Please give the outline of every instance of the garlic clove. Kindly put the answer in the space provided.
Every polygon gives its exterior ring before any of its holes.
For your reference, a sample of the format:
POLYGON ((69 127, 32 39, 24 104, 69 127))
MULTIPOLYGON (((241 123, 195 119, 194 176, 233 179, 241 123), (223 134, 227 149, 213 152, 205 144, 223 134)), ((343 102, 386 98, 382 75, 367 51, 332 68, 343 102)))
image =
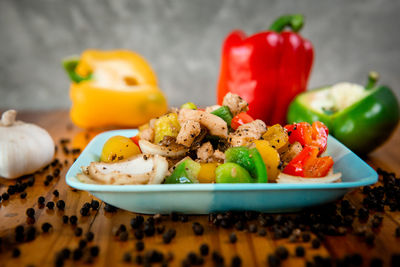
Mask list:
POLYGON ((26 174, 32 173, 40 169, 50 163, 54 157, 55 145, 53 140, 46 130, 36 125, 15 120, 17 112, 14 110, 10 110, 3 113, 0 124, 0 177, 9 178, 16 178, 26 174))

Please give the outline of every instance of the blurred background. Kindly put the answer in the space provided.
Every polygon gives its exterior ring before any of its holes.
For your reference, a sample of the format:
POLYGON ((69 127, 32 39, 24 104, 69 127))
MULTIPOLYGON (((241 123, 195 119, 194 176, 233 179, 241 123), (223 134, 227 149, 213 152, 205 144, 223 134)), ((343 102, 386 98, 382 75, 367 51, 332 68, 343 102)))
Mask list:
POLYGON ((280 15, 286 13, 303 13, 307 18, 301 34, 313 42, 316 56, 308 88, 312 88, 341 81, 351 81, 365 84, 368 70, 375 70, 380 73, 382 82, 391 86, 400 97, 400 42, 399 21, 400 1, 387 0, 331 1, 306 0, 300 1, 229 1, 200 0, 196 1, 172 0, 165 1, 147 0, 138 1, 122 0, 109 1, 103 0, 66 1, 46 0, 0 0, 0 108, 37 109, 69 108, 69 81, 61 66, 62 57, 78 54, 87 48, 108 49, 122 48, 137 51, 148 59, 158 76, 160 86, 166 94, 171 105, 179 105, 190 100, 201 105, 214 104, 220 64, 221 46, 226 35, 233 29, 243 29, 249 34, 264 30, 280 15))

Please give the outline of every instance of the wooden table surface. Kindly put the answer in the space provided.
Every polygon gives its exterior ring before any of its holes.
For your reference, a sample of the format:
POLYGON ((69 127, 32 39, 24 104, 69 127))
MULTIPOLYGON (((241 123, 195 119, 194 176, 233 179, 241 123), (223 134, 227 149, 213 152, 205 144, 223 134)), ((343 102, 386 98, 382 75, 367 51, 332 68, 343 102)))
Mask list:
MULTIPOLYGON (((277 247, 283 245, 289 250, 289 257, 281 262, 281 266, 305 266, 306 262, 318 262, 318 256, 331 258, 333 262, 338 261, 342 263, 346 256, 353 255, 353 263, 357 263, 358 255, 362 255, 362 266, 370 266, 372 259, 379 258, 373 263, 390 265, 393 254, 400 253, 400 238, 395 236, 395 230, 400 224, 400 211, 391 212, 385 205, 385 212, 370 211, 369 221, 363 222, 355 219, 351 227, 346 227, 347 234, 339 236, 326 235, 319 248, 313 250, 311 242, 296 241, 291 238, 274 238, 273 226, 266 227, 266 236, 252 233, 248 230, 238 231, 234 227, 226 229, 209 222, 209 216, 189 216, 187 222, 173 221, 167 216, 163 216, 160 225, 176 230, 176 236, 169 245, 163 243, 162 233, 143 238, 145 247, 143 252, 136 251, 136 239, 130 225, 130 221, 136 214, 122 210, 112 213, 104 211, 105 203, 100 202, 100 209, 90 211, 89 216, 80 216, 80 210, 83 204, 95 198, 85 191, 73 191, 65 182, 65 174, 77 155, 65 154, 60 143, 60 139, 71 139, 66 148, 83 148, 96 133, 82 131, 71 124, 67 111, 48 111, 44 112, 22 112, 18 118, 25 121, 35 123, 47 129, 54 139, 58 147, 56 156, 62 164, 60 178, 55 178, 48 186, 44 186, 45 177, 61 166, 51 167, 42 173, 36 175, 35 184, 24 191, 28 194, 25 199, 21 199, 20 194, 11 195, 9 200, 3 200, 0 204, 0 266, 55 266, 62 263, 66 266, 94 265, 99 266, 122 266, 135 265, 136 255, 145 255, 154 249, 164 254, 164 264, 171 266, 184 266, 189 252, 199 253, 200 245, 206 243, 211 250, 208 256, 203 257, 204 265, 214 265, 212 252, 216 251, 223 257, 225 266, 231 266, 233 256, 239 256, 243 266, 268 266, 267 257, 274 253, 277 247), (94 232, 94 238, 86 247, 98 246, 100 250, 98 257, 90 257, 86 248, 84 257, 75 261, 70 257, 63 261, 56 262, 56 255, 65 248, 75 250, 88 231, 94 232), (32 225, 37 230, 33 241, 24 240, 20 242, 15 241, 15 228, 20 225, 24 226, 25 234, 32 225), (38 198, 41 196, 45 197, 46 203, 50 201, 64 200, 66 204, 65 210, 61 211, 56 208, 52 210, 38 206, 38 198), (364 238, 354 234, 364 226, 375 238, 369 246, 364 238), (112 233, 122 224, 126 226, 129 240, 123 241, 112 233), (79 217, 77 226, 62 223, 62 215, 79 217), (192 225, 195 221, 204 226, 204 235, 193 235, 192 225), (383 216, 382 225, 372 229, 371 222, 376 214, 383 216), (35 224, 27 219, 26 211, 29 207, 35 210, 35 224), (306 252, 304 257, 295 257, 296 246, 303 246, 306 252), (43 233, 41 226, 46 221, 53 226, 48 233, 43 233), (229 242, 229 235, 234 232, 238 238, 236 243, 229 242), (81 227, 84 234, 80 237, 75 236, 76 227, 81 227), (59 198, 53 195, 54 190, 59 190, 59 198), (133 258, 131 263, 125 262, 129 255, 133 258), (19 250, 21 255, 13 255, 19 250)), ((381 168, 391 172, 400 173, 399 155, 400 131, 399 127, 390 140, 384 145, 369 155, 366 159, 374 168, 381 168)), ((361 206, 364 196, 359 188, 344 197, 356 208, 356 213, 361 206)), ((6 192, 9 185, 15 184, 15 180, 0 179, 0 193, 6 192)), ((257 225, 261 230, 258 220, 249 223, 257 225)), ((315 234, 311 231, 311 239, 315 239, 315 234)), ((151 216, 144 216, 145 220, 151 216)))

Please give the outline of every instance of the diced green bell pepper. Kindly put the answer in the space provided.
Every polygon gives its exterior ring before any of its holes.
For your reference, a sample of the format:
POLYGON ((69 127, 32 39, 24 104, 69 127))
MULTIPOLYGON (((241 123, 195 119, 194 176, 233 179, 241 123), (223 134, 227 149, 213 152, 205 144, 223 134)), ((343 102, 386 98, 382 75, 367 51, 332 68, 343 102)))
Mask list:
POLYGON ((245 168, 242 167, 238 164, 230 162, 221 165, 217 167, 215 171, 216 177, 216 182, 219 183, 252 183, 255 181, 254 180, 245 168))
POLYGON ((174 184, 193 183, 198 183, 197 177, 201 167, 200 164, 190 159, 186 159, 179 164, 178 164, 171 175, 166 178, 165 183, 166 184, 174 184))
POLYGON ((255 180, 256 182, 263 183, 267 182, 267 173, 265 165, 263 160, 260 154, 256 148, 252 148, 250 149, 246 147, 232 147, 225 151, 225 162, 232 162, 238 164, 242 167, 246 169, 255 180))
POLYGON ((211 114, 213 114, 221 118, 226 122, 229 127, 231 126, 231 122, 233 117, 231 112, 229 108, 230 107, 225 106, 221 106, 221 107, 211 112, 211 114))
MULTIPOLYGON (((329 129, 330 133, 357 154, 367 154, 387 140, 395 129, 399 120, 399 105, 395 95, 389 87, 385 86, 375 86, 379 75, 375 72, 370 72, 368 84, 363 89, 352 102, 343 108, 336 107, 344 102, 332 104, 332 99, 325 97, 326 101, 322 101, 318 96, 331 96, 333 86, 326 87, 310 91, 299 94, 292 102, 289 107, 287 119, 289 123, 300 122, 305 121, 311 123, 314 121, 322 121, 329 129), (325 105, 320 103, 331 103, 331 105, 325 105)), ((338 98, 346 100, 347 97, 354 97, 353 92, 342 90, 338 98)), ((359 85, 350 84, 356 87, 359 85)))

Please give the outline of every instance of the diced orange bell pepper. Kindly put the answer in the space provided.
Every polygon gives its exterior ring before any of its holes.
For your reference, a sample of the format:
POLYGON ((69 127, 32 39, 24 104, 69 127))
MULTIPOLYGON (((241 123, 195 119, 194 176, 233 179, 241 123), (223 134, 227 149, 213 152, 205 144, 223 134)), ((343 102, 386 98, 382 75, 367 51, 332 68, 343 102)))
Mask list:
POLYGON ((216 176, 215 171, 219 164, 217 163, 201 163, 201 167, 197 177, 199 182, 202 183, 213 183, 215 182, 215 178, 216 176))

